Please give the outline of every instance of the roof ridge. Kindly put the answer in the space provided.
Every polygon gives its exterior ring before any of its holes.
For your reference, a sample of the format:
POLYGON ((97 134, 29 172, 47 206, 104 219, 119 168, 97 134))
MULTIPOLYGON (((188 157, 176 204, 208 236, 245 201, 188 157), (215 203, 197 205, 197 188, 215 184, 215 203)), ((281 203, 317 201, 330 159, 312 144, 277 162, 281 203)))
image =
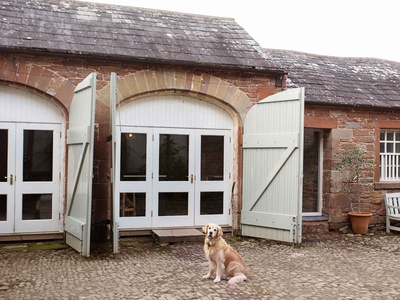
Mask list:
POLYGON ((340 60, 357 61, 372 61, 370 60, 377 61, 383 61, 393 63, 400 64, 400 62, 382 58, 368 57, 352 57, 342 56, 328 55, 312 53, 302 51, 294 50, 277 49, 269 48, 264 48, 264 50, 275 53, 284 52, 290 54, 297 54, 301 55, 318 57, 323 58, 328 58, 340 60))
MULTIPOLYGON (((235 19, 231 17, 217 16, 213 16, 200 14, 192 13, 177 11, 172 11, 163 9, 149 8, 137 6, 123 5, 119 4, 105 3, 95 2, 91 2, 83 0, 63 0, 59 2, 71 3, 80 4, 85 4, 85 3, 90 5, 97 6, 122 7, 128 8, 131 10, 142 10, 152 12, 156 12, 165 13, 173 15, 179 15, 192 16, 210 19, 219 19, 224 20, 235 21, 235 19)), ((47 1, 51 2, 51 0, 44 0, 47 1)), ((32 1, 36 1, 38 0, 34 0, 32 1)))

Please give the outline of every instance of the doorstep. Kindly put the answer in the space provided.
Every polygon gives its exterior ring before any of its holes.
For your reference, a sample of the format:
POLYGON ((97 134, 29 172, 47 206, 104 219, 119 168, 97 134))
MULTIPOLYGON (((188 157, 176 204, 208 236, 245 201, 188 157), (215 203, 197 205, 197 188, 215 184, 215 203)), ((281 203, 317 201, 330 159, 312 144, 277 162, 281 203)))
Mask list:
POLYGON ((199 242, 204 240, 204 234, 199 230, 192 228, 186 229, 162 229, 152 230, 152 235, 156 242, 160 244, 165 243, 192 242, 199 242))

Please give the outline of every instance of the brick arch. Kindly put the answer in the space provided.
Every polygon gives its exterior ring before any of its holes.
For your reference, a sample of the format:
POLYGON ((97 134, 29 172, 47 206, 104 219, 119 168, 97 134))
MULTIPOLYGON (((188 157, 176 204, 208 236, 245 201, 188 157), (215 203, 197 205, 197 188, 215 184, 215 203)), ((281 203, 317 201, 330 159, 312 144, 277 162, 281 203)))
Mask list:
MULTIPOLYGON (((160 91, 174 91, 178 90, 184 92, 205 96, 210 99, 216 99, 230 106, 243 118, 247 111, 252 105, 252 103, 245 93, 238 88, 220 78, 208 75, 196 75, 192 73, 183 71, 163 70, 147 71, 141 71, 118 78, 118 92, 121 100, 139 96, 145 94, 160 91)), ((105 104, 109 105, 110 86, 108 84, 100 91, 98 99, 105 104)))
POLYGON ((66 78, 59 75, 55 72, 40 66, 14 59, 0 58, 0 67, 3 71, 0 75, 0 80, 14 84, 17 86, 25 86, 35 91, 39 94, 42 94, 50 98, 57 100, 59 106, 63 106, 61 110, 68 110, 74 94, 75 86, 66 78))

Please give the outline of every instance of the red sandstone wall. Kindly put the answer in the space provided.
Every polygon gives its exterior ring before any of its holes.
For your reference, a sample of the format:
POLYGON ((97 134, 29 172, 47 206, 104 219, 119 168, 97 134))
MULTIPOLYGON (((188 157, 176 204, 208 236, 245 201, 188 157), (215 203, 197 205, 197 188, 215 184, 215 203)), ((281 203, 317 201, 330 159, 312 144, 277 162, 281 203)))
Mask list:
POLYGON ((381 128, 400 128, 400 117, 397 111, 378 109, 370 109, 306 105, 306 127, 324 128, 323 193, 323 212, 329 216, 330 228, 336 230, 348 225, 348 218, 347 214, 350 210, 350 201, 348 195, 341 192, 339 179, 331 169, 336 155, 342 150, 353 145, 355 143, 360 143, 364 145, 367 150, 369 156, 376 166, 375 173, 368 178, 363 178, 361 200, 363 208, 373 213, 371 224, 373 226, 382 227, 385 223, 385 216, 384 193, 389 192, 398 191, 400 188, 400 183, 379 183, 379 133, 381 128))

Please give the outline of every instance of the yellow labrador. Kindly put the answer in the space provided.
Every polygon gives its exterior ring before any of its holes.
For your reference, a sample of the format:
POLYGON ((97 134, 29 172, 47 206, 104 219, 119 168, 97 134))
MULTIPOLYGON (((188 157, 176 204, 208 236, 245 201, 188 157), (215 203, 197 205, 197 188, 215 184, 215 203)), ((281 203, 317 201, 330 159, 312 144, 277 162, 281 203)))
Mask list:
POLYGON ((209 272, 202 278, 210 278, 214 273, 215 275, 214 282, 220 282, 222 278, 230 278, 227 284, 233 284, 242 282, 248 279, 247 278, 248 270, 241 256, 234 250, 226 242, 222 237, 223 233, 221 227, 215 224, 209 223, 203 227, 203 231, 205 234, 204 250, 206 256, 209 261, 209 272))

